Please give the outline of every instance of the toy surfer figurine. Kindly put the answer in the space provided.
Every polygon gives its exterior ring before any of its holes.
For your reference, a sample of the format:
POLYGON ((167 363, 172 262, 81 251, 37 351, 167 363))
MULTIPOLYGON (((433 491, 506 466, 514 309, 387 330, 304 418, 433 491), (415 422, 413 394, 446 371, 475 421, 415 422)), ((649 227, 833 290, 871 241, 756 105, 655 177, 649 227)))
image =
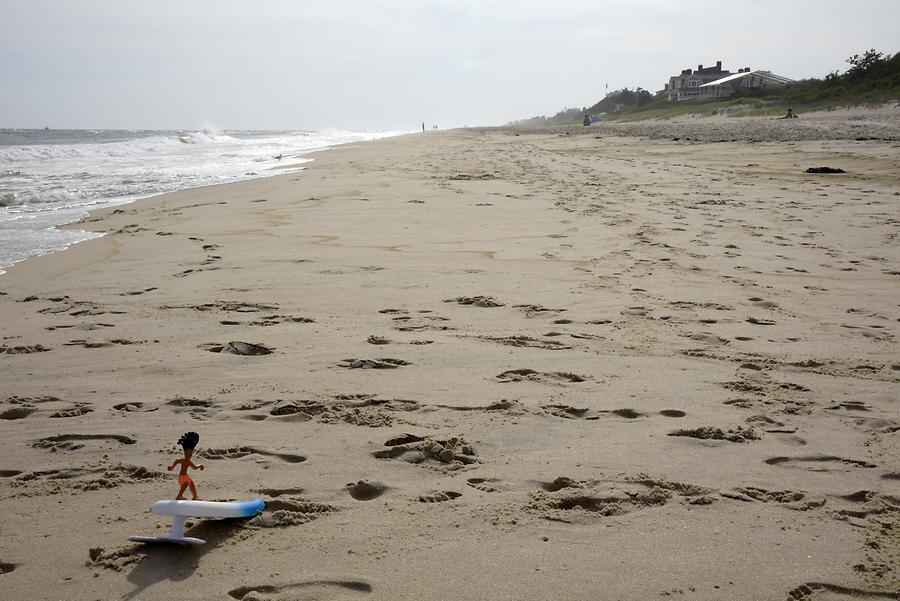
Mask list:
POLYGON ((195 486, 191 478, 187 473, 189 467, 195 469, 204 470, 204 464, 196 465, 190 461, 194 450, 199 441, 199 435, 195 432, 187 432, 180 437, 177 443, 183 446, 184 458, 176 460, 168 468, 169 471, 173 470, 176 466, 180 465, 180 471, 178 477, 178 483, 181 487, 175 500, 183 500, 185 490, 189 487, 194 500, 198 500, 198 497, 195 486))

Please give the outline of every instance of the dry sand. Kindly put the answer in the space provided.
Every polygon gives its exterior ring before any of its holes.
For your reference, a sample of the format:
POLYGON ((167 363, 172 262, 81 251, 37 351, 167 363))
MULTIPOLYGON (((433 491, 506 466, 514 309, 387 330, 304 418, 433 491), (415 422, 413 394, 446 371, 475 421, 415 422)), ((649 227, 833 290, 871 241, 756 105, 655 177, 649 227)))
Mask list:
POLYGON ((108 235, 16 266, 0 277, 0 512, 0 596, 4 599, 309 599, 824 600, 900 598, 900 354, 900 109, 803 115, 798 120, 719 119, 540 130, 464 130, 402 137, 321 152, 307 170, 266 179, 171 194, 95 213, 78 225, 108 235), (175 477, 164 469, 178 455, 173 443, 187 429, 200 432, 198 489, 206 499, 266 498, 268 510, 250 521, 196 521, 189 533, 209 540, 202 548, 147 547, 127 542, 128 535, 163 533, 169 525, 147 511, 155 500, 175 496, 175 477), (259 350, 232 342, 264 345, 271 354, 245 356, 217 350, 259 350), (845 175, 805 174, 816 166, 840 167, 845 175))

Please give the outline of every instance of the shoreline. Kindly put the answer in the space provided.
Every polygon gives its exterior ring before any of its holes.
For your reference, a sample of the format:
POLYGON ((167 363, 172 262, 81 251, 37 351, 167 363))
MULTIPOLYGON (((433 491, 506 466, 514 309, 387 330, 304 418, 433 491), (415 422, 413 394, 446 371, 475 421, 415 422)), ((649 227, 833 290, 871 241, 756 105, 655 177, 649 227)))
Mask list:
MULTIPOLYGON (((900 484, 897 410, 900 370, 897 360, 899 270, 900 155, 894 141, 835 139, 702 143, 620 135, 626 128, 446 130, 332 147, 302 171, 170 193, 93 211, 80 223, 106 235, 15 264, 0 279, 1 348, 0 509, 17 518, 0 545, 3 586, 13 598, 171 597, 188 586, 202 599, 320 598, 415 599, 687 598, 705 600, 889 595, 900 589, 897 570, 900 484), (268 510, 247 522, 200 522, 187 529, 209 543, 184 552, 127 543, 127 535, 151 534, 166 521, 145 512, 152 502, 178 492, 166 467, 180 433, 199 431, 198 455, 208 468, 194 475, 202 499, 265 498, 268 510), (272 352, 247 357, 222 351, 237 340, 272 352), (805 174, 807 166, 844 167, 840 176, 805 174)), ((670 137, 722 137, 717 124, 670 124, 670 137)), ((894 118, 860 130, 864 136, 900 126, 894 118)), ((849 121, 832 128, 837 136, 857 128, 849 121)), ((763 138, 770 125, 744 122, 763 138)))
POLYGON ((110 132, 86 130, 69 130, 81 135, 36 141, 26 144, 0 145, 0 152, 8 150, 7 160, 22 159, 24 171, 9 172, 25 179, 11 184, 9 196, 39 197, 52 193, 40 184, 42 173, 51 174, 71 198, 70 206, 58 206, 49 198, 44 199, 48 204, 33 201, 11 207, 2 224, 10 237, 0 252, 0 270, 33 256, 55 252, 89 238, 81 238, 70 228, 71 237, 62 234, 65 225, 79 220, 92 210, 129 204, 138 200, 172 192, 266 177, 300 169, 311 160, 307 155, 339 145, 358 142, 353 138, 377 135, 371 132, 310 132, 311 138, 295 137, 296 147, 289 153, 282 151, 269 165, 255 164, 264 159, 254 145, 287 144, 285 135, 296 135, 289 132, 233 132, 217 136, 204 131, 197 144, 189 141, 199 132, 180 133, 174 143, 175 131, 141 131, 131 138, 127 136, 109 139, 110 132), (39 165, 33 162, 34 149, 50 149, 65 148, 82 156, 82 163, 88 171, 76 177, 66 171, 74 168, 66 153, 51 154, 39 165), (188 161, 176 182, 167 173, 174 161, 172 153, 195 147, 196 149, 179 158, 188 161), (141 152, 147 163, 153 163, 151 179, 135 165, 141 152), (228 146, 218 151, 224 161, 210 172, 211 149, 228 146), (159 145, 161 154, 157 158, 148 154, 147 144, 159 145), (144 190, 132 189, 132 178, 142 181, 144 190), (91 175, 95 183, 80 184, 81 175, 91 175), (104 197, 86 200, 97 193, 104 197), (286 156, 288 160, 282 163, 280 157, 286 156))

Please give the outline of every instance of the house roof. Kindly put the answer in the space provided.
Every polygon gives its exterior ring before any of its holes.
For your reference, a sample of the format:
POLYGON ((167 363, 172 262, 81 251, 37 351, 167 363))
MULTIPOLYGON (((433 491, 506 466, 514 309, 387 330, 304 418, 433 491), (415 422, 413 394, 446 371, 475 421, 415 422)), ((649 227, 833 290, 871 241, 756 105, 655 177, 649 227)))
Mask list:
POLYGON ((731 75, 731 71, 723 70, 724 71, 708 72, 693 71, 692 73, 684 73, 677 75, 671 76, 670 79, 701 79, 705 80, 720 79, 726 76, 731 75))
POLYGON ((774 74, 769 71, 759 70, 755 70, 753 71, 746 71, 742 73, 733 74, 729 76, 701 85, 700 87, 705 87, 718 85, 740 79, 750 75, 753 75, 767 82, 781 84, 791 83, 795 80, 774 74))

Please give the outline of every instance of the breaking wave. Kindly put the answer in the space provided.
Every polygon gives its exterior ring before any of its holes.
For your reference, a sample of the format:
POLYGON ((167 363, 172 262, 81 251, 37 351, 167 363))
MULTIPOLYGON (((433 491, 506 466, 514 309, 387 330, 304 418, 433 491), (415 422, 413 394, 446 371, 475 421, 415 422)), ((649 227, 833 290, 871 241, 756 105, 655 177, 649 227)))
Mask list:
MULTIPOLYGON (((399 134, 405 132, 359 132, 335 130, 311 131, 218 131, 211 129, 190 131, 106 130, 18 130, 0 129, 0 266, 43 251, 56 230, 52 227, 79 218, 87 210, 103 204, 116 204, 171 191, 271 175, 301 168, 302 163, 309 161, 308 153, 342 143, 367 140, 399 134), (27 240, 40 239, 43 247, 31 249, 27 240), (51 229, 49 234, 34 235, 36 228, 51 229)), ((71 232, 60 233, 58 247, 71 243, 71 232)))

